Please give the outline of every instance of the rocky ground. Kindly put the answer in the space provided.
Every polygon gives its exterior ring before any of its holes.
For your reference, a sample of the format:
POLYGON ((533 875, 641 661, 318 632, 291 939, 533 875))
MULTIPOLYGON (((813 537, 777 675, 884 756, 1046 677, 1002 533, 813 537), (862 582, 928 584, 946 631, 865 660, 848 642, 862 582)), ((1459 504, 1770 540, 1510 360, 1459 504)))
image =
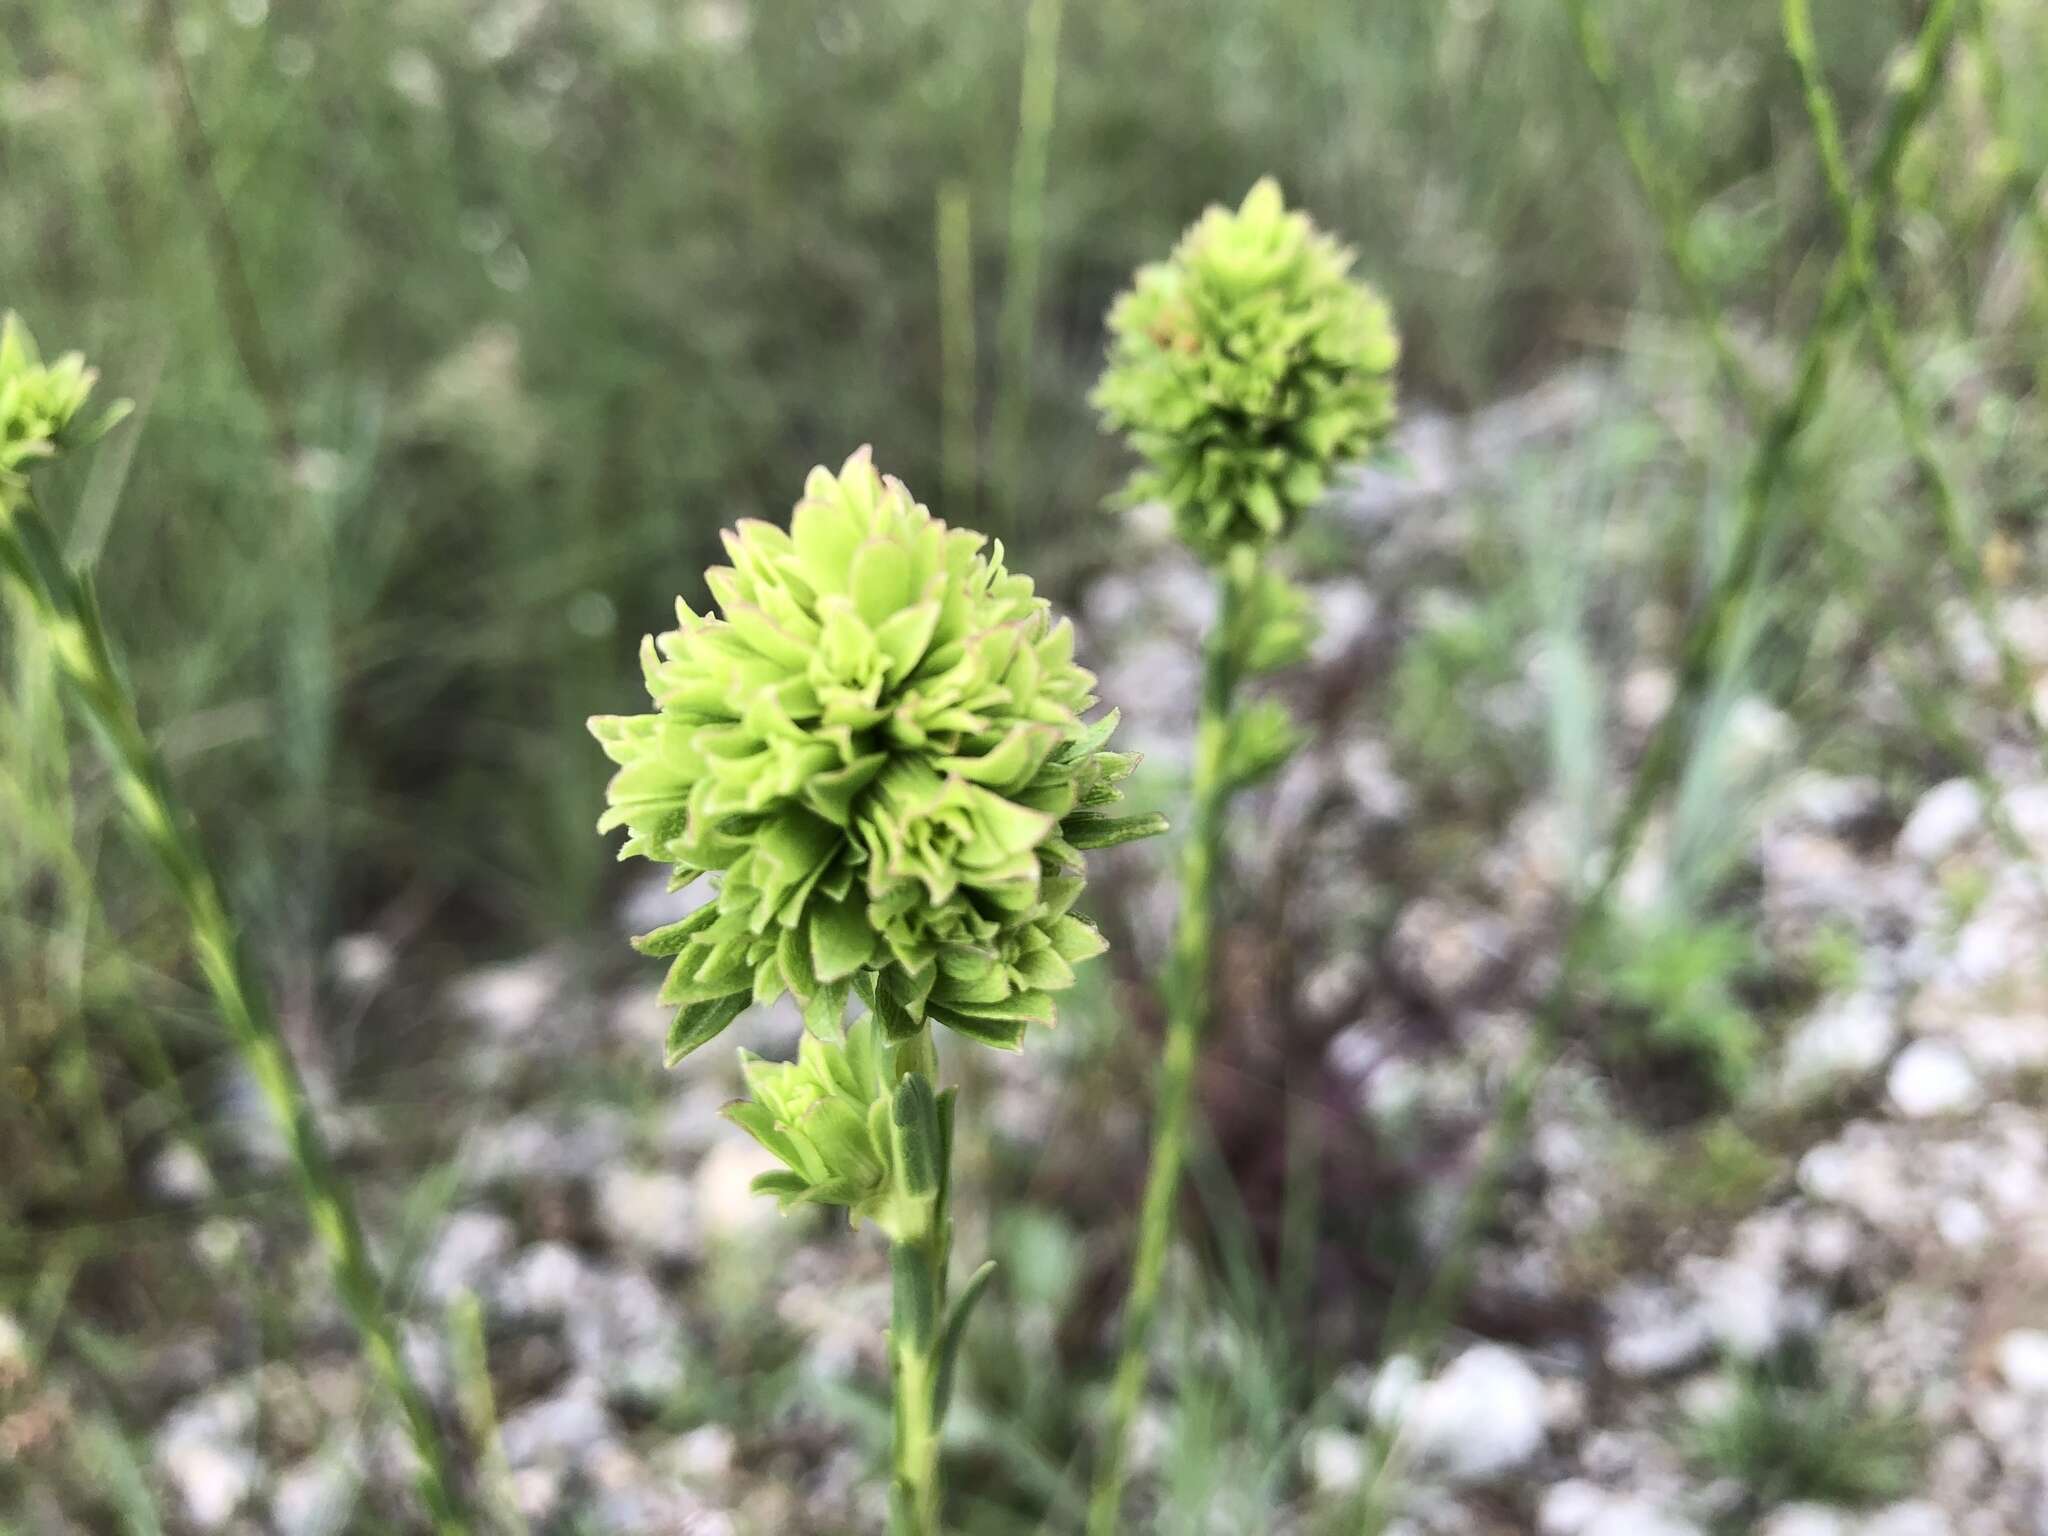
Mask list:
MULTIPOLYGON (((1638 933, 1689 936, 1736 913, 1748 947, 1730 996, 1763 1029, 1732 1102, 1662 1055, 1645 1062, 1606 1043, 1657 1010, 1618 986, 1573 1012, 1467 1303, 1434 1370, 1373 1350, 1393 1275, 1368 1216, 1393 1211, 1402 1251, 1425 1268, 1440 1256, 1556 962, 1560 916, 1586 850, 1574 820, 1612 786, 1670 693, 1665 624, 1599 625, 1593 675, 1613 678, 1601 746, 1561 730, 1570 654, 1518 637, 1433 699, 1417 636, 1485 634, 1492 609, 1481 550, 1592 436, 1646 408, 1626 379, 1576 372, 1471 420, 1417 417, 1402 434, 1402 467, 1348 490, 1304 565, 1324 626, 1309 672, 1286 685, 1316 740, 1242 815, 1216 1056, 1204 1087, 1220 1151, 1259 1209, 1278 1103, 1317 1118, 1329 1172, 1316 1301, 1354 1356, 1290 1451, 1296 1469, 1276 1509, 1208 1520, 1214 1533, 1333 1530, 1389 1438, 1402 1536, 1706 1536, 2041 1536, 2048 1509, 2048 778, 1980 712, 1993 784, 1806 766, 1815 723, 1734 687, 1717 714, 1718 776, 1660 823, 1622 889, 1638 933), (1472 738, 1431 736, 1453 704, 1477 721, 1472 738)), ((825 1226, 785 1223, 746 1190, 762 1158, 716 1111, 737 1087, 724 1053, 662 1076, 652 974, 613 984, 564 951, 465 975, 424 1006, 450 1021, 429 1117, 388 1100, 332 1114, 354 1157, 389 1174, 429 1147, 379 1206, 386 1255, 407 1279, 415 1358, 451 1419, 473 1437, 487 1380, 503 1459, 479 1479, 486 1498, 540 1530, 710 1536, 879 1530, 872 1460, 887 1279, 870 1245, 825 1226), (483 1325, 487 1376, 449 1322, 472 1297, 483 1325)), ((172 1145, 149 1178, 201 1288, 282 1296, 281 1310, 158 1317, 109 1412, 147 1432, 132 1468, 174 1531, 333 1534, 403 1510, 404 1452, 374 1414, 309 1255, 219 1194, 205 1161, 172 1145)), ((1184 758, 1207 591, 1200 573, 1157 542, 1091 582, 1078 607, 1087 649, 1162 785, 1184 758)), ((1131 1102, 1145 1034, 1089 1057, 1065 1043, 981 1079, 998 1144, 1059 1143, 1077 1060, 1125 1074, 1093 1128, 1134 1178, 1142 1123, 1131 1102)), ((97 1424, 105 1385, 34 1375, 22 1324, 0 1317, 0 1446, 29 1457, 97 1424)), ((1171 916, 1172 891, 1139 853, 1104 879, 1118 974, 1136 998, 1171 916)), ((1032 1194, 1074 1198, 1114 1280, 1124 1187, 1057 1174, 1079 1154, 1048 1145, 1032 1194)), ((368 934, 333 956, 337 993, 376 995, 401 961, 368 934)), ((2048 625, 2015 600, 2014 638, 2048 669, 2048 625)), ((789 1048, 796 1025, 780 1015, 741 1026, 753 1049, 789 1048)), ((1882 676, 1859 679, 1855 707, 1881 723, 1898 713, 1882 676)), ((54 1497, 30 1497, 25 1531, 78 1530, 54 1497)), ((1660 977, 1696 951, 1644 939, 1660 977)), ((650 927, 662 897, 631 901, 622 929, 650 927)), ((252 1130, 245 1155, 258 1170, 275 1151, 252 1130)))

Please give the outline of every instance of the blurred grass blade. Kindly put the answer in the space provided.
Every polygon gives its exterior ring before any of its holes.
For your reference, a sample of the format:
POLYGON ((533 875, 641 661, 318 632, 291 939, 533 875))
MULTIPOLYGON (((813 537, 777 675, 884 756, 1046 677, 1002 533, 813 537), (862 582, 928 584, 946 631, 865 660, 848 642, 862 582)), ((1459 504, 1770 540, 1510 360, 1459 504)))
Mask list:
POLYGON ((951 180, 940 187, 936 201, 936 246, 942 373, 941 457, 946 519, 960 524, 972 521, 977 476, 976 428, 977 346, 973 280, 973 242, 969 193, 965 184, 951 180))
POLYGON ((373 1373, 396 1400, 418 1459, 420 1494, 442 1536, 466 1531, 431 1406, 402 1358, 400 1338, 347 1185, 332 1160, 306 1093, 197 832, 173 791, 163 759, 144 730, 88 579, 68 569, 31 494, 0 485, 0 561, 24 593, 80 708, 94 728, 110 767, 116 794, 132 827, 164 872, 186 917, 194 953, 228 1032, 283 1133, 311 1224, 328 1255, 337 1292, 361 1335, 363 1352, 373 1373))
POLYGON ((1016 532, 1015 513, 1033 385, 1035 342, 1044 238, 1044 205, 1055 110, 1063 0, 1032 0, 1028 13, 1018 141, 1014 157, 1009 213, 1008 252, 1000 336, 1000 372, 994 422, 994 491, 997 533, 1008 536, 1016 532))

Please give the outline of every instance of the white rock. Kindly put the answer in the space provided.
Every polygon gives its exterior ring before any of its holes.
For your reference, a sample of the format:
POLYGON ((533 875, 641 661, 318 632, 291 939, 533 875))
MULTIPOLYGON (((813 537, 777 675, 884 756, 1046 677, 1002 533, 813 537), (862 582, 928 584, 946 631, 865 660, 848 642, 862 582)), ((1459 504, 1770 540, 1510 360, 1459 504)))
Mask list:
POLYGON ((2000 1375, 2013 1390, 2032 1399, 2048 1399, 2048 1331, 2036 1329, 2015 1329, 2005 1334, 1996 1347, 1996 1361, 2000 1375))
POLYGON ((576 1378, 558 1395, 528 1404, 506 1417, 500 1425, 500 1442, 509 1466, 516 1469, 538 1464, 573 1465, 587 1457, 598 1446, 612 1437, 615 1426, 603 1403, 601 1387, 589 1378, 576 1378))
POLYGON ((1610 1369, 1620 1376, 1640 1380, 1677 1373, 1702 1361, 1710 1351, 1714 1339, 1708 1321, 1698 1308, 1685 1304, 1669 1288, 1641 1285, 1624 1286, 1609 1298, 1610 1327, 1604 1357, 1610 1369))
POLYGON ((1783 1050, 1782 1078, 1788 1097, 1803 1098, 1853 1084, 1879 1070, 1897 1045, 1900 1032, 1893 1007, 1884 999, 1865 992, 1825 1003, 1794 1029, 1783 1050))
POLYGON ((1417 1455, 1452 1481, 1466 1483, 1491 1481, 1533 1460, 1545 1443, 1545 1394, 1542 1380, 1516 1351, 1497 1345, 1479 1345, 1465 1351, 1438 1377, 1418 1388, 1402 1421, 1402 1431, 1417 1455))
POLYGON ((1629 1498, 1608 1503, 1583 1529, 1581 1536, 1701 1536, 1698 1527, 1690 1522, 1668 1513, 1647 1500, 1629 1498))
POLYGON ((1393 1428, 1408 1411, 1423 1380, 1423 1373, 1417 1358, 1407 1354, 1398 1354, 1388 1359, 1373 1378, 1368 1399, 1368 1413, 1374 1423, 1382 1428, 1393 1428))
POLYGON ((1767 1517, 1757 1528, 1755 1536, 1850 1536, 1850 1526, 1847 1517, 1838 1510, 1824 1505, 1801 1503, 1782 1506, 1767 1517))
POLYGON ((1887 1078, 1887 1091, 1895 1107, 1903 1114, 1915 1119, 1963 1113, 1981 1106, 1984 1090, 1967 1058, 1954 1046, 1938 1040, 1922 1039, 1910 1044, 1896 1059, 1887 1078))
POLYGON ((538 1320, 558 1320, 580 1305, 596 1282, 592 1267, 573 1249, 561 1243, 547 1242, 528 1247, 509 1265, 497 1290, 498 1307, 515 1318, 538 1320))
POLYGON ((697 1257, 700 1245, 695 1199, 689 1181, 677 1173, 620 1167, 605 1169, 599 1176, 596 1193, 596 1214, 599 1227, 610 1240, 625 1251, 663 1263, 684 1263, 697 1257))
POLYGON ((460 1210, 448 1218, 421 1267, 418 1287, 423 1298, 443 1307, 462 1291, 481 1292, 502 1272, 504 1262, 516 1246, 517 1231, 512 1221, 497 1213, 479 1209, 460 1210))
POLYGON ((262 1468, 254 1453, 245 1446, 193 1435, 168 1437, 156 1450, 156 1465, 175 1492, 191 1524, 204 1532, 225 1526, 257 1490, 262 1468))
POLYGON ((1574 1478, 1554 1485, 1544 1493, 1538 1508, 1538 1529, 1541 1536, 1579 1536, 1612 1501, 1610 1495, 1596 1484, 1582 1478, 1574 1478))
POLYGON ((571 1356, 582 1373, 602 1384, 610 1398, 633 1405, 658 1406, 682 1389, 686 1372, 686 1342, 682 1326, 651 1279, 639 1270, 623 1269, 598 1274, 566 1315, 566 1334, 571 1356))
POLYGON ((559 957, 543 954, 478 970, 454 983, 451 990, 453 1006, 496 1036, 517 1036, 527 1033, 551 1014, 554 1002, 566 982, 565 968, 559 957))
POLYGON ((0 1311, 0 1386, 10 1385, 26 1377, 33 1363, 29 1351, 27 1335, 13 1316, 5 1311, 0 1311))
POLYGON ((684 1483, 700 1486, 716 1485, 730 1475, 737 1460, 738 1446, 733 1432, 723 1424, 707 1423, 680 1436, 673 1442, 662 1458, 663 1465, 684 1483))
POLYGON ((281 1475, 271 1500, 271 1515, 280 1536, 339 1536, 355 1512, 363 1481, 360 1453, 351 1445, 341 1445, 318 1452, 281 1475))
POLYGON ((1952 1536, 1953 1527, 1946 1513, 1930 1502, 1916 1500, 1894 1505, 1868 1518, 1859 1529, 1857 1536, 1952 1536))
POLYGON ((704 1156, 695 1174, 694 1193, 698 1216, 706 1237, 713 1242, 741 1242, 785 1228, 774 1201, 755 1195, 750 1186, 757 1176, 780 1168, 778 1160, 750 1137, 742 1135, 721 1136, 704 1156))
POLYGON ((1952 853, 1980 829, 1985 814, 1982 794, 1971 780, 1957 778, 1939 784, 1922 796, 1900 831, 1895 847, 1900 857, 1926 864, 1937 863, 1952 853))
POLYGON ((213 1177, 202 1153, 188 1141, 175 1141, 163 1149, 151 1163, 146 1178, 151 1193, 167 1203, 185 1205, 198 1203, 211 1197, 215 1189, 213 1177))
POLYGON ((1312 1431, 1303 1442, 1302 1459, 1307 1476, 1317 1490, 1327 1495, 1343 1495, 1358 1489, 1364 1482, 1368 1460, 1365 1442, 1358 1436, 1339 1429, 1325 1428, 1312 1431))

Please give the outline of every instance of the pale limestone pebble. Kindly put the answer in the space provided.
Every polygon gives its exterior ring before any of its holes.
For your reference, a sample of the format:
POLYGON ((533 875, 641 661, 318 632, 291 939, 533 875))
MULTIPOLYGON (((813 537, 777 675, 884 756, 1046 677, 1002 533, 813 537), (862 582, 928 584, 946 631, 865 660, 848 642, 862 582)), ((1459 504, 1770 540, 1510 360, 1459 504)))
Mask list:
POLYGON ((1517 1352, 1499 1345, 1483 1344, 1466 1349, 1440 1375, 1416 1387, 1398 1421, 1400 1434, 1419 1459, 1453 1483, 1488 1483, 1526 1466, 1546 1445, 1546 1399, 1542 1379, 1517 1352))
POLYGON ((444 1222, 419 1270, 418 1291, 422 1300, 444 1307, 462 1292, 482 1294, 496 1283, 505 1263, 518 1244, 516 1224, 496 1211, 473 1208, 456 1211, 444 1222))
POLYGON ((447 991, 451 1007, 482 1028, 487 1034, 499 1037, 527 1037, 552 1016, 571 979, 570 969, 560 955, 538 954, 474 971, 452 983, 447 991))
POLYGON ((1964 1115, 1983 1105, 1985 1093, 1981 1080, 1963 1052, 1952 1044, 1936 1039, 1921 1038, 1906 1046, 1892 1064, 1886 1079, 1886 1092, 1894 1108, 1912 1120, 1964 1115))
POLYGON ((514 1471, 535 1466, 571 1467, 581 1464, 599 1446, 614 1438, 618 1428, 605 1407, 603 1386, 591 1377, 576 1377, 554 1395, 522 1406, 502 1418, 499 1439, 507 1463, 514 1471))
POLYGON ((1879 1072, 1897 1047, 1900 1037, 1896 1005, 1888 997, 1867 991, 1827 999, 1792 1030, 1781 1054, 1780 1085, 1787 1100, 1800 1101, 1850 1088, 1879 1072))
POLYGON ((657 1264, 680 1265, 696 1259, 701 1247, 694 1190, 689 1180, 674 1171, 620 1165, 605 1168, 597 1175, 594 1206, 598 1229, 612 1245, 628 1254, 657 1264))
POLYGON ((150 1162, 144 1181, 150 1193, 163 1202, 176 1205, 194 1205, 211 1198, 216 1188, 211 1170, 203 1154, 190 1141, 176 1140, 164 1147, 150 1162))
POLYGON ((1368 585, 1358 580, 1317 582, 1307 590, 1316 619, 1316 631, 1310 647, 1310 664, 1324 668, 1344 660, 1368 640, 1379 618, 1379 600, 1368 585))
POLYGON ((681 1320, 650 1276, 634 1268, 619 1268, 596 1272, 567 1313, 565 1334, 571 1358, 584 1377, 601 1384, 609 1400, 629 1407, 656 1408, 679 1393, 688 1377, 687 1341, 681 1320))
POLYGON ((739 1132, 723 1114, 725 1107, 741 1095, 742 1087, 736 1071, 730 1077, 707 1069, 724 1063, 705 1061, 700 1069, 699 1058, 692 1058, 689 1074, 679 1077, 673 1091, 658 1114, 651 1136, 652 1149, 668 1165, 681 1165, 694 1162, 739 1132))
POLYGON ((655 1459, 657 1468, 678 1481, 699 1489, 714 1490, 723 1487, 732 1476, 738 1463, 738 1442, 732 1430, 723 1424, 713 1422, 701 1425, 676 1437, 658 1452, 655 1459))
POLYGON ((595 1284, 594 1269, 575 1249, 558 1242, 545 1242, 525 1248, 509 1264, 494 1291, 497 1308, 514 1320, 559 1321, 581 1302, 595 1284))
POLYGON ((1827 1280, 1839 1279, 1858 1265, 1866 1255, 1867 1245, 1864 1230, 1854 1217, 1842 1211, 1821 1208, 1805 1212, 1801 1225, 1798 1253, 1800 1264, 1808 1273, 1827 1280))
POLYGON ((1818 1333, 1826 1318, 1826 1304, 1812 1289, 1794 1283, 1792 1272, 1801 1239, 1800 1225, 1790 1211, 1772 1208, 1747 1219, 1738 1226, 1725 1254, 1716 1259, 1693 1256, 1680 1265, 1681 1277, 1692 1292, 1699 1315, 1721 1351, 1740 1359, 1761 1359, 1783 1346, 1788 1339, 1818 1333))
POLYGON ((1900 830, 1894 849, 1901 858, 1927 865, 1937 864, 1956 852, 1979 833, 1985 822, 1984 796, 1974 782, 1959 777, 1936 786, 1922 796, 1900 830))
POLYGON ((1663 718, 1677 695, 1676 675, 1668 668, 1656 664, 1636 667, 1623 678, 1619 696, 1621 718, 1630 730, 1639 735, 1648 734, 1663 718))
POLYGON ((320 1449, 281 1474, 270 1498, 271 1516, 280 1536, 341 1536, 354 1513, 365 1481, 362 1449, 351 1435, 320 1449))
POLYGON ((790 1231, 774 1200, 755 1193, 751 1185, 757 1177, 777 1170, 782 1166, 773 1155, 744 1133, 733 1131, 720 1136, 701 1159, 693 1179, 697 1215, 706 1240, 713 1245, 751 1243, 790 1231))
POLYGON ((2048 1331, 2034 1328, 2018 1328, 2005 1333, 1997 1343, 1994 1358, 2000 1376, 2013 1391, 2030 1400, 2048 1402, 2048 1331))
POLYGON ((1851 1515, 1839 1509, 1814 1503, 1801 1503, 1781 1506, 1769 1514, 1756 1528, 1755 1536, 1855 1536, 1851 1515))
POLYGON ((1579 1536, 1611 1501, 1611 1495, 1596 1483, 1582 1478, 1573 1478, 1553 1485, 1544 1492, 1538 1503, 1537 1520, 1540 1536, 1579 1536))
POLYGON ((599 1172, 625 1158, 632 1132, 625 1113, 611 1106, 582 1106, 548 1111, 530 1111, 480 1128, 467 1139, 462 1155, 463 1169, 471 1184, 522 1187, 539 1181, 577 1183, 593 1180, 599 1172))
POLYGON ((1448 1010, 1467 1005, 1503 969, 1511 948, 1508 929, 1496 914, 1465 903, 1427 896, 1409 904, 1396 922, 1389 941, 1389 956, 1397 970, 1435 1005, 1448 1010))
POLYGON ((1578 1536, 1705 1536, 1698 1525, 1648 1499, 1625 1496, 1610 1502, 1583 1527, 1578 1536))
POLYGON ((1924 1500, 1914 1500, 1895 1504, 1867 1517, 1862 1523, 1856 1536, 1954 1536, 1954 1526, 1947 1513, 1937 1505, 1924 1500))
POLYGON ((178 1437, 159 1441, 154 1457, 158 1471, 174 1492, 187 1521, 199 1531, 214 1531, 225 1527, 252 1498, 261 1485, 264 1468, 255 1453, 247 1445, 197 1437, 178 1437))
POLYGON ((1847 834, 1877 816, 1884 807, 1884 788, 1877 778, 1867 775, 1837 775, 1804 768, 1789 775, 1770 793, 1766 819, 1766 836, 1796 828, 1833 835, 1847 834))
POLYGON ((1311 1485, 1321 1494, 1339 1496, 1353 1493, 1363 1485, 1369 1461, 1367 1444, 1357 1435, 1332 1426, 1311 1431, 1302 1442, 1302 1465, 1311 1485))
POLYGON ((1334 752, 1332 777, 1361 818, 1368 823, 1394 823, 1408 816, 1413 803, 1413 792, 1395 768, 1388 744, 1375 736, 1351 735, 1338 744, 1334 752))
POLYGON ((1607 1299, 1608 1326, 1603 1355, 1608 1368, 1625 1379, 1645 1381, 1680 1373, 1706 1360, 1714 1345, 1714 1334, 1708 1318, 1693 1300, 1669 1286, 1644 1282, 1628 1282, 1614 1290, 1607 1299))

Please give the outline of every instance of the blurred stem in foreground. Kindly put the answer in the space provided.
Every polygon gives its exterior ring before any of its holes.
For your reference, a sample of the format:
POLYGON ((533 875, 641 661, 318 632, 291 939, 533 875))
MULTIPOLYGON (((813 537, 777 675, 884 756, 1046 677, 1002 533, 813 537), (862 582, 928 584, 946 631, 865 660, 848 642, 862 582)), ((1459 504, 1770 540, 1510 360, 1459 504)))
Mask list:
POLYGON ((195 828, 175 795, 161 756, 148 738, 115 655, 88 577, 69 569, 25 479, 30 463, 55 456, 91 385, 91 375, 74 355, 44 369, 32 342, 10 317, 0 338, 0 569, 19 587, 75 701, 95 730, 126 818, 165 873, 188 922, 194 953, 227 1030, 282 1131, 312 1228, 327 1252, 337 1293, 355 1325, 370 1369, 397 1402, 418 1461, 418 1489, 440 1536, 461 1536, 466 1530, 433 1411, 403 1359, 399 1334, 345 1181, 333 1163, 312 1108, 195 828))
POLYGON ((1018 142, 1013 165, 1009 213, 1008 252, 1000 332, 1000 369, 993 427, 995 528, 1001 536, 1014 537, 1017 481, 1020 477, 1031 400, 1039 290, 1044 238, 1044 205, 1055 110, 1063 0, 1032 0, 1027 17, 1027 41, 1023 69, 1018 142))
MULTIPOLYGON (((1682 646, 1677 690, 1645 749, 1597 880, 1575 908, 1567 925, 1559 968, 1535 1019, 1529 1043, 1503 1092, 1484 1156, 1456 1222, 1450 1247, 1418 1301, 1397 1312, 1389 1331, 1398 1348, 1425 1356, 1434 1353, 1470 1283, 1479 1242, 1492 1221, 1510 1168, 1525 1136, 1537 1089, 1556 1053, 1570 996, 1597 943, 1612 892, 1631 862, 1652 811, 1683 768, 1685 742, 1759 573, 1773 496, 1791 461, 1791 449, 1824 400, 1838 340, 1855 323, 1857 294, 1851 254, 1843 252, 1830 271, 1818 317, 1802 349, 1794 391, 1769 417, 1745 475, 1734 544, 1682 646)), ((1866 185, 1871 227, 1888 223, 1905 146, 1931 105, 1961 13, 1961 0, 1934 0, 1915 39, 1908 78, 1889 110, 1866 185)), ((1377 1463, 1363 1499, 1362 1528, 1370 1536, 1385 1524, 1400 1444, 1398 1423, 1381 1432, 1375 1447, 1377 1463)), ((1589 20, 1576 28, 1582 49, 1593 32, 1589 20)), ((1560 0, 1580 20, 1580 0, 1560 0)))

